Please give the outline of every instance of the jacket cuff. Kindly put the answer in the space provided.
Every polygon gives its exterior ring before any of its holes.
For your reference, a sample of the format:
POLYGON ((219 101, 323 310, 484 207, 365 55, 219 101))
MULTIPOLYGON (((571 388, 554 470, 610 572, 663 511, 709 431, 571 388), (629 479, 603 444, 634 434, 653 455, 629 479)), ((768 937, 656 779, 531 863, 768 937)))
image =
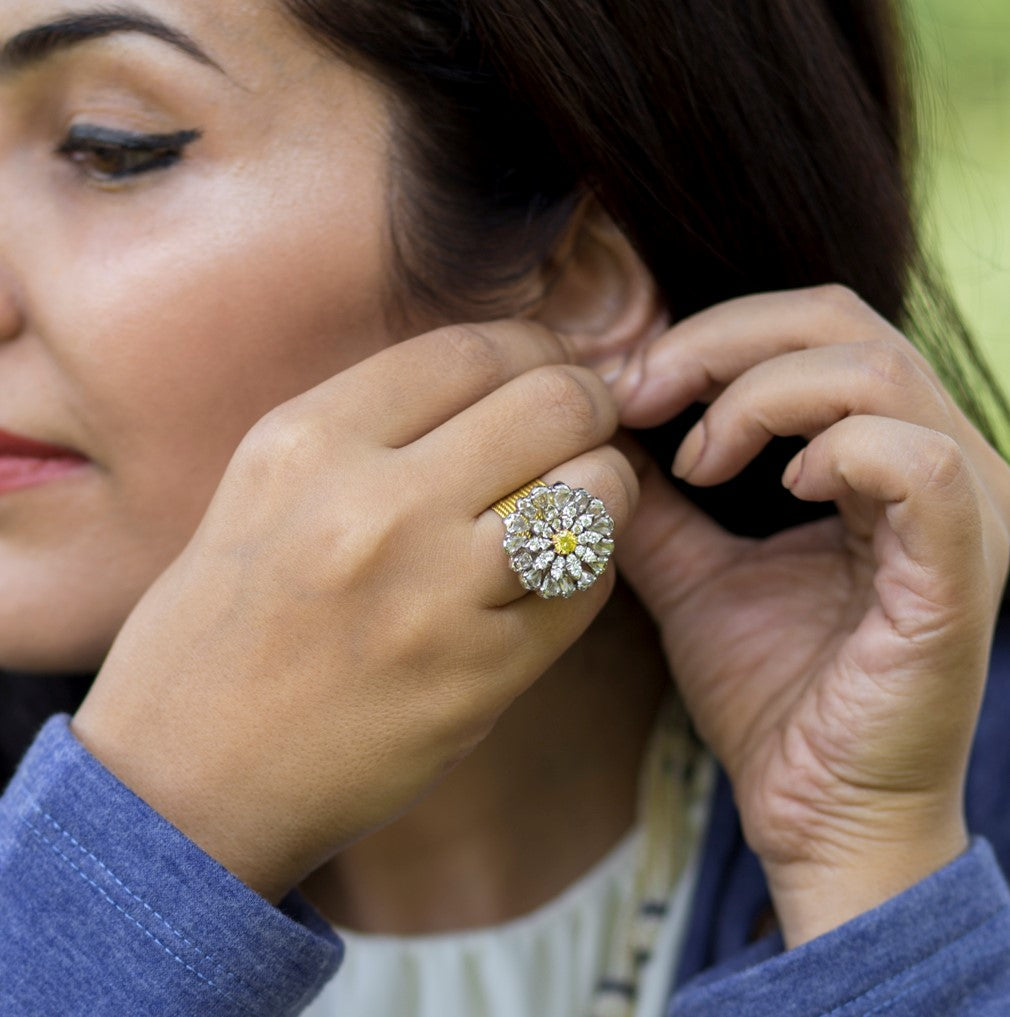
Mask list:
POLYGON ((60 1013, 68 1017, 136 1014, 275 1017, 300 1013, 337 970, 343 953, 342 943, 321 916, 295 891, 274 908, 134 794, 81 745, 70 730, 68 715, 57 715, 44 725, 0 802, 0 937, 4 959, 0 998, 15 1005, 11 1013, 60 1013))
POLYGON ((781 947, 781 938, 774 936, 687 983, 673 998, 669 1012, 680 1017, 720 1017, 732 1013, 745 1013, 750 1017, 821 1017, 853 1017, 870 1013, 970 1015, 977 1017, 1010 1013, 1010 891, 988 843, 977 837, 966 852, 933 875, 876 908, 793 950, 768 955, 781 947))

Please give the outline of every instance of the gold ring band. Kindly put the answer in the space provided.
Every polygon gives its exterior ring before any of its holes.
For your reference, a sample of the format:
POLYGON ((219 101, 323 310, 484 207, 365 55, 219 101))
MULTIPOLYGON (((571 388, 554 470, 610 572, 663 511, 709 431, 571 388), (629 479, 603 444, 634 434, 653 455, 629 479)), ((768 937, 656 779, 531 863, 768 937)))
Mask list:
POLYGON ((547 487, 546 483, 540 479, 535 479, 503 499, 492 505, 491 509, 503 519, 512 514, 516 511, 517 503, 519 499, 526 496, 539 487, 547 487))

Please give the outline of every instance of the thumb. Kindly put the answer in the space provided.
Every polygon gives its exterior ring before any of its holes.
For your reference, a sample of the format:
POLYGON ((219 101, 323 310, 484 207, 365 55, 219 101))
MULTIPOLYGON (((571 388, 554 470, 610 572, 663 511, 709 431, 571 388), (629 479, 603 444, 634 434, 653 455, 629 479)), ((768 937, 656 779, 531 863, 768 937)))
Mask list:
POLYGON ((627 441, 622 449, 638 472, 641 493, 637 512, 620 539, 615 557, 620 570, 645 606, 661 625, 667 620, 667 616, 692 589, 733 557, 742 541, 722 528, 674 487, 641 448, 630 449, 627 441))

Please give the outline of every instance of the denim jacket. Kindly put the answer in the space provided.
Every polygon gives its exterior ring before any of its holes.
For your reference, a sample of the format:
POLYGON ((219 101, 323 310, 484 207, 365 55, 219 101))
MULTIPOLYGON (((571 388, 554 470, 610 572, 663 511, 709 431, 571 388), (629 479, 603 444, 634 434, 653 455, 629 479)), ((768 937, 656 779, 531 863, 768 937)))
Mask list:
MULTIPOLYGON (((71 734, 65 714, 46 723, 0 801, 0 1016, 5 1017, 280 1017, 298 1014, 339 968, 343 946, 328 925, 296 891, 274 908, 173 827, 110 774, 71 734)), ((759 864, 744 844, 727 780, 717 786, 684 954, 671 979, 670 1017, 1007 1017, 1010 1013, 1010 894, 1003 873, 1010 870, 1010 625, 999 632, 966 788, 972 844, 965 854, 895 898, 805 945, 786 952, 777 933, 752 941, 770 902, 759 864)))

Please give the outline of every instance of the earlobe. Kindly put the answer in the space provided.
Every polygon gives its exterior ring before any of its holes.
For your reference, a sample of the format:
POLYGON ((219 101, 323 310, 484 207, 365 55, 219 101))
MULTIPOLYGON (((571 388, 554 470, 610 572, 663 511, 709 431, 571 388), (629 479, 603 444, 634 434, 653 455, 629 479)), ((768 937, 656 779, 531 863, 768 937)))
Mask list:
POLYGON ((653 338, 669 324, 669 313, 653 277, 624 235, 594 199, 587 199, 576 212, 559 249, 544 270, 546 291, 528 316, 569 337, 580 352, 584 363, 591 364, 629 353, 639 344, 653 338))

